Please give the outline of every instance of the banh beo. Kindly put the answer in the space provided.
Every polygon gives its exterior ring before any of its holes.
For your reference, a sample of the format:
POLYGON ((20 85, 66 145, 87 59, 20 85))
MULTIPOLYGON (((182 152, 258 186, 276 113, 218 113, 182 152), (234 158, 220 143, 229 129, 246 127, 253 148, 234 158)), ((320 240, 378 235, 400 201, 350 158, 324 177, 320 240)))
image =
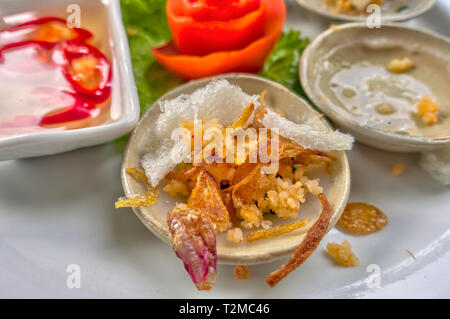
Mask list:
POLYGON ((325 101, 339 107, 346 116, 358 121, 361 125, 392 133, 409 136, 420 136, 433 138, 450 136, 450 46, 447 42, 447 50, 442 50, 439 45, 430 45, 425 41, 420 41, 419 37, 405 37, 400 40, 396 37, 384 36, 379 30, 379 36, 370 38, 358 37, 351 41, 346 41, 334 47, 322 57, 323 62, 315 65, 317 76, 312 84, 325 101))

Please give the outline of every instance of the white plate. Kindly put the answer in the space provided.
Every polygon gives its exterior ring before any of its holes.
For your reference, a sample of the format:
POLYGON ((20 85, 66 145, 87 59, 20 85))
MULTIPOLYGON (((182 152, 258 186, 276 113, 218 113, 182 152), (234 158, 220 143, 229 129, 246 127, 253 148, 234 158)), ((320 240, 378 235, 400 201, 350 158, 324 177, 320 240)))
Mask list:
MULTIPOLYGON (((380 15, 381 21, 387 22, 408 20, 418 16, 429 10, 435 4, 436 0, 385 0, 385 4, 379 7, 381 8, 380 15), (409 8, 403 11, 396 12, 396 10, 407 4, 409 8)), ((357 15, 351 15, 343 13, 338 13, 330 11, 327 7, 325 3, 326 0, 297 0, 298 4, 311 11, 331 19, 347 21, 358 21, 363 22, 367 20, 367 16, 375 12, 371 11, 367 14, 357 15)))
MULTIPOLYGON (((93 31, 95 44, 112 60, 113 74, 110 114, 112 122, 97 126, 72 130, 67 130, 31 133, 4 138, 0 138, 0 160, 4 160, 53 154, 102 143, 118 138, 132 130, 138 121, 140 109, 132 71, 127 39, 121 19, 120 7, 118 1, 100 0, 83 0, 75 2, 81 7, 81 21, 82 27, 93 31)), ((27 0, 2 0, 0 6, 0 17, 11 17, 5 21, 13 21, 14 25, 28 20, 34 16, 38 17, 47 16, 56 16, 64 18, 71 14, 66 12, 68 5, 75 3, 70 0, 43 0, 39 1, 27 0), (28 12, 30 15, 16 15, 14 14, 28 12), (14 15, 14 20, 10 18, 14 15)), ((0 18, 0 29, 8 26, 4 20, 0 18)))
MULTIPOLYGON (((335 228, 328 234, 308 261, 272 290, 264 282, 265 276, 280 265, 281 261, 250 267, 252 275, 249 280, 239 281, 233 279, 233 266, 219 266, 217 285, 210 292, 197 292, 182 267, 180 260, 136 218, 131 209, 115 210, 112 204, 123 192, 120 180, 121 155, 110 145, 87 148, 60 155, 0 163, 0 297, 15 297, 106 298, 110 297, 141 298, 344 298, 356 297, 450 298, 450 196, 450 188, 441 186, 419 168, 417 164, 418 156, 413 154, 398 154, 381 151, 357 144, 348 154, 352 175, 351 201, 365 201, 378 205, 389 217, 389 225, 381 232, 366 236, 350 236, 335 228), (335 265, 323 252, 326 242, 349 239, 361 261, 361 267, 347 269, 335 265), (70 264, 78 264, 81 270, 81 288, 68 289, 66 282, 69 274, 66 270, 70 264), (381 288, 369 288, 365 282, 369 275, 366 269, 369 264, 379 264, 381 272, 381 288), (405 163, 407 170, 404 176, 395 177, 390 174, 390 165, 398 162, 405 163), (415 253, 416 261, 407 253, 406 248, 415 253)), ((303 30, 304 34, 313 37, 327 28, 331 22, 299 8, 292 0, 288 9, 288 26, 303 30)), ((419 18, 408 22, 450 36, 450 1, 439 1, 434 8, 419 18)))

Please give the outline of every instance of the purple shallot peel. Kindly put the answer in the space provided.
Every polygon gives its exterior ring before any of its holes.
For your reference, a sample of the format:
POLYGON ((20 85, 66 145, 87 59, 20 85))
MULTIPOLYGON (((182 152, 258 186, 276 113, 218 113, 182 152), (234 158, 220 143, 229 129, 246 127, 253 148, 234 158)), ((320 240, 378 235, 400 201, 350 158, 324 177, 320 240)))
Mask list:
POLYGON ((216 236, 215 227, 210 218, 185 204, 177 204, 173 210, 169 212, 167 221, 172 237, 173 249, 177 256, 183 261, 185 268, 198 290, 209 290, 216 281, 216 264, 217 260, 216 247, 216 236))

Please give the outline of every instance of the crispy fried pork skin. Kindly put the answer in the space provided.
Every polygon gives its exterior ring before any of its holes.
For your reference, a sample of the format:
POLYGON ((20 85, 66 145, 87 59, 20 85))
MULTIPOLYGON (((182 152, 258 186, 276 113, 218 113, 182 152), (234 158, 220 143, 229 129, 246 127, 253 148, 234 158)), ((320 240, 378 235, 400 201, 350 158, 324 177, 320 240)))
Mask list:
POLYGON ((302 264, 314 251, 327 231, 332 214, 332 210, 328 201, 324 194, 319 194, 318 197, 322 204, 322 212, 318 219, 308 232, 298 248, 296 250, 290 260, 278 269, 270 274, 266 279, 267 284, 272 287, 274 286, 291 272, 302 264))
POLYGON ((197 179, 196 185, 192 192, 188 202, 189 206, 194 208, 199 211, 203 215, 209 217, 216 226, 218 231, 224 231, 230 227, 230 217, 227 209, 222 199, 220 187, 216 181, 206 170, 202 170, 198 176, 197 179))

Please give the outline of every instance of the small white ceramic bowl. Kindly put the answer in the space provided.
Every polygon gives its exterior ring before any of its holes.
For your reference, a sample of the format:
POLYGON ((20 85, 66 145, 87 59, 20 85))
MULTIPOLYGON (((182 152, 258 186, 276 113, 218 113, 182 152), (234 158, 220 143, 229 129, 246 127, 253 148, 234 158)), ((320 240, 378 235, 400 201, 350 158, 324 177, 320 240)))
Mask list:
POLYGON ((69 130, 30 133, 6 138, 0 138, 0 160, 6 160, 54 154, 103 143, 113 140, 131 131, 139 120, 140 107, 133 75, 127 39, 122 22, 119 0, 83 0, 74 2, 70 0, 2 0, 0 7, 0 29, 7 27, 6 21, 14 25, 31 19, 35 17, 50 16, 66 17, 71 13, 66 10, 71 3, 79 6, 81 15, 81 27, 91 30, 94 35, 94 44, 111 59, 113 67, 113 76, 110 115, 113 121, 98 126, 69 130))
MULTIPOLYGON (((138 125, 131 135, 124 153, 121 175, 125 195, 129 196, 145 192, 145 186, 130 177, 126 172, 126 168, 140 167, 140 161, 146 150, 146 141, 152 138, 152 128, 161 111, 159 105, 160 101, 174 98, 182 94, 188 94, 199 88, 203 87, 213 79, 226 79, 232 84, 239 86, 243 91, 249 94, 259 94, 266 89, 265 103, 271 107, 276 107, 282 110, 291 121, 299 122, 306 117, 310 121, 325 129, 331 129, 329 123, 324 119, 306 102, 283 86, 269 80, 254 75, 240 74, 231 74, 189 82, 172 90, 155 102, 142 117, 138 125)), ((299 219, 311 219, 310 223, 305 227, 288 234, 265 240, 261 240, 250 243, 244 242, 238 245, 228 242, 225 238, 225 233, 220 233, 217 238, 217 244, 218 262, 222 264, 255 264, 269 262, 291 254, 300 244, 308 230, 319 216, 321 211, 320 202, 309 193, 306 203, 302 204, 299 219)), ((332 152, 338 159, 333 163, 333 175, 328 175, 322 167, 318 167, 309 173, 309 177, 319 177, 325 193, 332 207, 333 213, 329 228, 335 225, 345 207, 349 195, 350 185, 350 170, 346 155, 344 151, 332 152)), ((134 212, 147 227, 158 237, 171 246, 171 238, 167 224, 167 214, 175 205, 177 201, 161 189, 161 195, 156 204, 150 207, 133 208, 134 212)), ((274 218, 274 225, 290 222, 295 220, 282 220, 274 218)))
MULTIPOLYGON (((409 20, 426 12, 434 6, 436 0, 409 0, 407 4, 402 0, 390 0, 383 6, 381 6, 380 16, 381 22, 389 22, 409 20), (409 9, 395 13, 395 8, 400 8, 405 5, 409 5, 409 9), (390 8, 385 9, 387 5, 390 8)), ((325 1, 327 0, 296 0, 299 5, 311 11, 328 18, 336 20, 349 21, 356 21, 363 22, 367 20, 367 15, 351 15, 343 13, 335 13, 326 8, 325 1)), ((373 12, 367 14, 372 14, 373 12)))
MULTIPOLYGON (((378 29, 368 29, 364 23, 348 23, 325 31, 315 38, 303 53, 300 63, 300 79, 305 92, 314 104, 341 129, 354 135, 358 141, 373 147, 385 150, 399 152, 419 152, 432 150, 450 146, 450 136, 446 132, 441 136, 433 137, 411 136, 392 133, 371 127, 352 117, 340 106, 334 104, 316 85, 321 74, 322 67, 327 61, 328 54, 341 46, 372 43, 391 45, 436 53, 440 58, 443 68, 450 68, 450 39, 416 27, 409 27, 399 24, 386 24, 378 29)), ((349 59, 346 55, 343 59, 349 59)), ((448 131, 448 127, 442 128, 448 131)))

